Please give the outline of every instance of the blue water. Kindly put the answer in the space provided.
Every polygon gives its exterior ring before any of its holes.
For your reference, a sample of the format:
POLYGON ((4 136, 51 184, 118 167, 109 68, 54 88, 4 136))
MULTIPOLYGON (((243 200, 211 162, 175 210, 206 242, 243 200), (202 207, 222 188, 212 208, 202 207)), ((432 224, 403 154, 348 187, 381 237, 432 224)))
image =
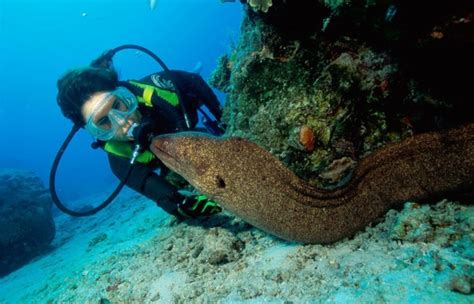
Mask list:
MULTIPOLYGON (((14 168, 31 170, 37 173, 46 183, 51 165, 57 150, 72 126, 70 122, 62 116, 56 102, 56 80, 68 69, 85 65, 104 51, 122 44, 137 44, 148 48, 160 56, 171 69, 191 70, 201 61, 203 68, 201 74, 206 80, 216 65, 218 57, 229 50, 231 44, 237 42, 243 7, 238 2, 222 4, 217 0, 158 0, 155 9, 151 10, 147 0, 78 0, 74 1, 46 0, 0 0, 0 127, 2 138, 1 168, 14 168)), ((76 199, 114 185, 119 181, 111 174, 104 152, 90 149, 91 138, 82 130, 67 151, 58 171, 58 187, 60 196, 67 199, 76 199)), ((157 64, 146 56, 126 50, 115 57, 115 65, 123 79, 138 78, 158 70, 157 64)), ((223 102, 223 94, 217 94, 223 102)))

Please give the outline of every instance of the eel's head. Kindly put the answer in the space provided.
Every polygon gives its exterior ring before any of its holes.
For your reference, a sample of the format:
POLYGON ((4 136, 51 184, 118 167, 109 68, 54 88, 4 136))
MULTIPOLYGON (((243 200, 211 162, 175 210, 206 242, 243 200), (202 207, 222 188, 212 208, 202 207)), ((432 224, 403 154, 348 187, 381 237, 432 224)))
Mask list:
POLYGON ((241 166, 234 161, 239 152, 239 139, 235 138, 230 138, 226 139, 212 136, 204 133, 194 132, 180 132, 182 133, 168 134, 161 135, 154 138, 150 147, 152 151, 166 166, 180 175, 201 192, 216 199, 225 195, 228 180, 233 178, 232 173, 236 170, 242 170, 241 166))

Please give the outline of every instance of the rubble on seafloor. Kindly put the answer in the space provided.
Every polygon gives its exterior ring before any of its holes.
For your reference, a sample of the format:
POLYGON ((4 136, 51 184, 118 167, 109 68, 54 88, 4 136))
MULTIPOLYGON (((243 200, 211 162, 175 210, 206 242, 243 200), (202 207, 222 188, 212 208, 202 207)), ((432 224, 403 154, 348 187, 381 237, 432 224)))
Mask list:
POLYGON ((77 219, 61 216, 57 218, 58 233, 54 243, 55 250, 12 274, 0 279, 0 303, 45 302, 51 303, 80 302, 118 303, 126 302, 169 303, 217 303, 290 301, 294 303, 319 302, 425 302, 433 298, 445 303, 471 303, 474 273, 474 207, 444 200, 435 204, 406 203, 402 210, 390 210, 386 216, 354 236, 331 245, 304 245, 283 241, 251 226, 229 214, 225 213, 206 219, 178 222, 155 207, 153 203, 134 194, 126 194, 95 218, 77 219))
POLYGON ((473 288, 474 266, 473 207, 445 201, 430 205, 408 202, 401 211, 392 210, 381 220, 350 238, 331 245, 303 245, 279 240, 226 213, 208 219, 183 222, 178 222, 168 217, 146 200, 133 196, 113 205, 96 219, 75 221, 67 218, 59 218, 59 238, 63 243, 52 254, 34 262, 22 271, 29 272, 29 276, 13 275, 0 281, 0 302, 6 296, 21 302, 37 301, 54 303, 75 302, 98 302, 102 303, 131 302, 164 303, 217 303, 290 301, 294 303, 319 302, 426 302, 433 298, 444 303, 469 303, 473 288), (29 288, 17 289, 26 283, 29 288), (36 278, 40 273, 44 279, 36 278))

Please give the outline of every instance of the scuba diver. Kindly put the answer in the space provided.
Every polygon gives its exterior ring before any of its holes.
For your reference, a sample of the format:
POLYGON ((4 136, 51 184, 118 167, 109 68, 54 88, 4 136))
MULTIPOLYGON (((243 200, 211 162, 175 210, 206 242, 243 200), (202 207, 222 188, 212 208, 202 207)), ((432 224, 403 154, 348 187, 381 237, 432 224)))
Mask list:
MULTIPOLYGON (((148 148, 153 136, 195 129, 198 122, 198 110, 202 113, 204 118, 203 123, 210 134, 221 135, 223 131, 220 122, 222 108, 216 96, 199 74, 167 69, 147 76, 139 80, 120 81, 112 62, 112 57, 118 51, 127 47, 123 47, 105 53, 94 61, 89 66, 68 71, 57 82, 57 102, 64 116, 72 121, 76 130, 71 132, 70 137, 81 127, 96 138, 92 148, 100 148, 107 152, 110 165, 113 172, 121 181, 121 186, 126 185, 150 199, 167 212, 180 218, 193 218, 212 215, 221 212, 221 206, 204 196, 181 190, 164 178, 170 172, 148 148), (215 119, 214 121, 200 107, 205 106, 215 119), (153 171, 160 169, 160 175, 153 171)), ((58 199, 54 187, 54 180, 57 164, 70 139, 69 137, 59 152, 51 173, 50 181, 54 201, 61 210, 73 216, 91 215, 102 209, 103 205, 88 213, 81 213, 68 210, 58 199)), ((158 57, 144 48, 132 45, 127 48, 136 48, 158 57)), ((117 194, 122 187, 118 187, 111 197, 117 194)))

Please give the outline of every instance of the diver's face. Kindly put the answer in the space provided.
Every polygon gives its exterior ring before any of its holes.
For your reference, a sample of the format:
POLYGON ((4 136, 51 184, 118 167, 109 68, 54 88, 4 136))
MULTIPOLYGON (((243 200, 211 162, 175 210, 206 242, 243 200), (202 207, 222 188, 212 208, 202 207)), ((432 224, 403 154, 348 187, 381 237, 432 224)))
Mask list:
POLYGON ((113 140, 126 141, 134 139, 126 134, 134 123, 139 124, 141 117, 140 113, 137 109, 137 105, 124 98, 112 91, 113 92, 98 92, 92 95, 84 104, 81 109, 82 116, 86 124, 85 129, 95 137, 101 140, 113 140))

